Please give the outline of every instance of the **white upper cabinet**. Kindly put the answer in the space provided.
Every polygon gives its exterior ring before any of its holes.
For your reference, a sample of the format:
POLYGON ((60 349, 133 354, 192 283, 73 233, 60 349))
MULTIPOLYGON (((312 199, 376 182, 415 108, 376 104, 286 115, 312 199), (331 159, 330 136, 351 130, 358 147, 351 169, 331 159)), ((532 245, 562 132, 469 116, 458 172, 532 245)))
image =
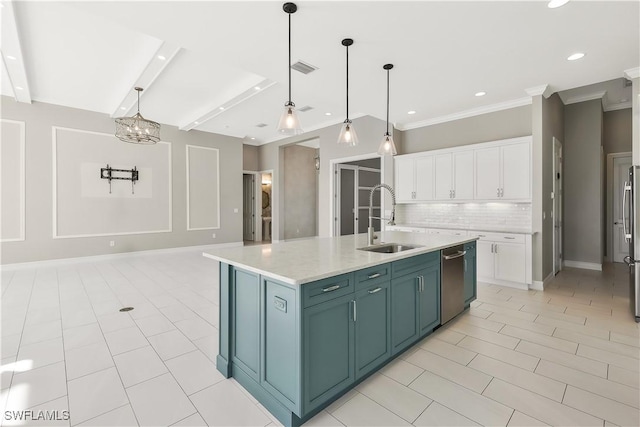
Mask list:
POLYGON ((531 136, 507 140, 484 143, 395 157, 395 186, 399 202, 442 201, 458 202, 471 201, 520 201, 529 202, 531 198, 531 136))
POLYGON ((450 200, 454 197, 452 195, 453 187, 453 167, 452 154, 450 153, 435 155, 435 200, 450 200))
POLYGON ((475 200, 529 200, 531 196, 531 146, 529 142, 507 144, 502 146, 475 150, 475 181, 476 185, 475 200))
POLYGON ((398 202, 406 202, 429 201, 434 199, 434 160, 433 156, 423 156, 425 157, 394 158, 395 178, 395 189, 398 202))
POLYGON ((474 197, 474 158, 473 151, 462 151, 453 154, 454 174, 453 199, 460 200, 472 200, 474 197))

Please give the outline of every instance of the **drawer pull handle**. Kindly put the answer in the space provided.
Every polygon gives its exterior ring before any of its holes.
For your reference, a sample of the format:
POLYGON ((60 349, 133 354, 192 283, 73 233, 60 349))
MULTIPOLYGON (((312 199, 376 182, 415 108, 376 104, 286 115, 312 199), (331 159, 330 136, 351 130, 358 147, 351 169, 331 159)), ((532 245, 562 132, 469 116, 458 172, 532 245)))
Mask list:
POLYGON ((368 279, 373 279, 381 276, 381 273, 377 273, 369 275, 368 274, 368 279))
POLYGON ((335 285, 325 288, 322 289, 322 292, 331 292, 336 290, 340 288, 342 286, 338 285, 335 285))
POLYGON ((486 237, 486 235, 479 234, 478 237, 486 237))
POLYGON ((376 288, 368 291, 369 294, 374 294, 382 290, 381 286, 376 288))
POLYGON ((514 237, 504 237, 504 239, 514 240, 516 238, 514 237))
POLYGON ((443 256, 444 260, 449 260, 461 257, 465 255, 466 253, 466 251, 459 251, 455 254, 451 255, 447 255, 443 256))

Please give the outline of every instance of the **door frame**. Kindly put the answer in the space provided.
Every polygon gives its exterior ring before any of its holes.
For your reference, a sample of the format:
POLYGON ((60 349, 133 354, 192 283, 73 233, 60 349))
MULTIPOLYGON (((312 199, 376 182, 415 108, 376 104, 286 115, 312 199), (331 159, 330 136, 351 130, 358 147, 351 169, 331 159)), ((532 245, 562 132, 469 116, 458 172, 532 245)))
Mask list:
MULTIPOLYGON (((251 171, 243 170, 243 175, 253 175, 254 179, 254 184, 253 188, 254 194, 254 240, 252 241, 258 242, 262 241, 262 217, 261 213, 262 197, 261 185, 262 177, 262 172, 251 171)), ((244 236, 244 229, 243 231, 243 238, 244 236)), ((244 199, 244 193, 243 196, 244 199)))
POLYGON ((562 270, 564 259, 562 256, 558 266, 558 255, 556 249, 559 243, 560 249, 561 256, 563 252, 563 191, 562 193, 564 173, 561 166, 559 172, 556 167, 558 161, 558 150, 560 162, 562 166, 563 152, 563 146, 561 141, 554 136, 552 139, 552 189, 553 198, 552 203, 552 252, 553 256, 552 263, 552 273, 553 275, 562 270), (556 217, 559 216, 560 228, 556 234, 556 217), (560 180, 555 178, 560 171, 560 180), (556 235, 558 235, 559 242, 556 241, 556 235))
MULTIPOLYGON (((329 230, 330 236, 336 236, 336 222, 335 218, 336 210, 337 197, 336 188, 336 179, 337 165, 341 163, 379 158, 380 160, 380 182, 385 183, 384 177, 385 177, 384 157, 376 153, 370 153, 359 155, 333 159, 329 160, 329 176, 330 180, 329 187, 329 230)), ((385 197, 381 197, 381 213, 384 217, 385 207, 385 197)))
POLYGON ((614 179, 614 158, 631 157, 632 163, 633 164, 632 152, 620 152, 618 153, 611 153, 607 154, 607 160, 606 183, 607 189, 606 212, 606 228, 608 231, 606 237, 607 254, 604 258, 604 262, 613 262, 613 243, 614 223, 613 213, 614 179))

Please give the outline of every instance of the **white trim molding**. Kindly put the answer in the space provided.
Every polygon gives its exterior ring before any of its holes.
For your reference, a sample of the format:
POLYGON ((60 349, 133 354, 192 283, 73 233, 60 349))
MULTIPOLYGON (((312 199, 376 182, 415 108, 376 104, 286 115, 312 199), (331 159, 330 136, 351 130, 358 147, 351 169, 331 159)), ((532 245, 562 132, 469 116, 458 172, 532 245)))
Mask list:
POLYGON ((543 98, 548 98, 552 95, 553 91, 552 90, 548 84, 544 84, 544 85, 537 86, 525 89, 525 91, 528 95, 532 97, 535 96, 539 96, 541 95, 545 97, 543 98))
POLYGON ((632 79, 635 79, 640 78, 640 67, 636 67, 630 69, 624 70, 624 74, 626 78, 634 80, 632 79))
POLYGON ((19 208, 20 223, 19 228, 19 238, 0 239, 0 243, 24 241, 26 233, 26 211, 25 207, 26 195, 26 188, 25 184, 26 172, 26 165, 25 148, 26 144, 25 131, 25 122, 5 119, 0 119, 0 123, 9 123, 18 125, 20 129, 19 151, 20 155, 19 163, 20 167, 19 186, 20 197, 19 208))
POLYGON ((215 230, 220 229, 221 218, 220 217, 221 213, 220 182, 220 153, 218 148, 187 144, 185 147, 186 157, 186 197, 187 231, 215 230), (217 205, 217 225, 210 227, 191 227, 190 216, 190 158, 189 149, 191 148, 208 150, 216 152, 216 177, 217 185, 216 189, 217 205))
POLYGON ((510 109, 527 105, 531 105, 532 101, 531 97, 521 98, 484 106, 463 111, 451 114, 415 122, 396 124, 395 128, 402 131, 424 127, 457 120, 476 116, 499 111, 510 109))
POLYGON ((607 92, 605 91, 596 92, 570 97, 560 97, 565 105, 568 105, 598 99, 603 99, 607 92))
POLYGON ((529 287, 530 290, 538 290, 543 291, 544 289, 551 280, 555 277, 552 271, 543 281, 538 281, 534 280, 533 283, 529 287))
POLYGON ((564 263, 563 263, 565 267, 574 268, 585 269, 589 270, 602 271, 602 264, 585 262, 580 261, 564 260, 564 263))
POLYGON ((133 235, 145 234, 168 233, 172 232, 173 216, 172 217, 173 199, 172 176, 172 166, 171 143, 167 141, 160 141, 156 144, 164 144, 168 146, 167 153, 168 170, 167 174, 168 178, 168 228, 160 230, 122 232, 106 233, 92 233, 72 235, 58 235, 57 217, 57 131, 60 130, 104 136, 116 139, 115 135, 106 133, 66 127, 52 126, 52 176, 51 180, 52 184, 52 239, 59 239, 80 238, 95 237, 133 235))
POLYGON ((109 254, 70 258, 63 258, 29 262, 8 264, 4 264, 0 265, 0 271, 13 271, 33 268, 33 269, 80 263, 90 263, 115 260, 125 258, 137 257, 153 255, 162 255, 195 251, 203 251, 231 247, 239 247, 243 246, 243 242, 231 242, 218 244, 177 247, 171 248, 156 249, 109 254))

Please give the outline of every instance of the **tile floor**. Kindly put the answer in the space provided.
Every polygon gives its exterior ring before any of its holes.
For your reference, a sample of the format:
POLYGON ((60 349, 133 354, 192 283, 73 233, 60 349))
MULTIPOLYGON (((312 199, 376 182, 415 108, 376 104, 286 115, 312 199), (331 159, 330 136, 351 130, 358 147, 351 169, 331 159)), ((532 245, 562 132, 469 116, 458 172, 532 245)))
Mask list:
MULTIPOLYGON (((5 410, 70 411, 71 421, 25 423, 30 425, 155 426, 240 425, 263 426, 279 423, 234 380, 226 380, 216 371, 218 298, 217 265, 194 251, 179 254, 134 256, 106 262, 63 264, 53 267, 2 272, 2 305, 1 390, 2 426, 23 424, 5 419, 5 410), (135 306, 131 313, 118 312, 123 306, 135 306)), ((522 426, 545 425, 640 426, 639 368, 640 332, 629 310, 629 290, 626 267, 608 264, 603 272, 568 269, 559 274, 543 293, 481 284, 471 309, 421 342, 308 422, 308 426, 485 425, 522 426)))

